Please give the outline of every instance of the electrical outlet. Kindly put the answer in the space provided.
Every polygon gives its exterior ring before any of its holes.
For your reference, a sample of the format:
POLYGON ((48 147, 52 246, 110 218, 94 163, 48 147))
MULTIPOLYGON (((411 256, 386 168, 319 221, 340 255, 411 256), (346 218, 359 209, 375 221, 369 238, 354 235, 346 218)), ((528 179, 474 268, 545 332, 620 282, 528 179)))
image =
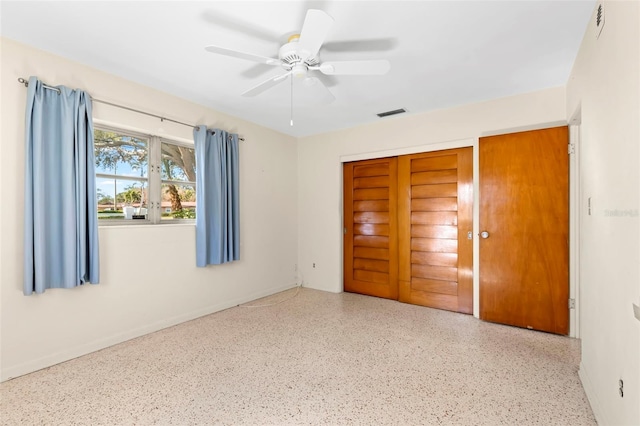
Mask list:
POLYGON ((316 266, 315 262, 314 264, 313 262, 312 267, 315 268, 316 266))

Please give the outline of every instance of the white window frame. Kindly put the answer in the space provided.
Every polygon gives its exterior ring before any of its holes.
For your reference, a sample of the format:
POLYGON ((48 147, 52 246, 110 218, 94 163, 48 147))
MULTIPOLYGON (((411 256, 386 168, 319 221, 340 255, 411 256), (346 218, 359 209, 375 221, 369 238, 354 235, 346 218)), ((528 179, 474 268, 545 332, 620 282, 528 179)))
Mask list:
MULTIPOLYGON (((148 171, 146 179, 148 186, 148 196, 147 219, 137 219, 133 220, 123 219, 105 219, 97 221, 100 227, 105 226, 159 225, 172 224, 195 224, 195 219, 180 219, 162 220, 162 211, 161 207, 162 199, 161 188, 163 183, 173 183, 179 185, 192 184, 195 188, 195 182, 185 181, 172 181, 162 180, 162 161, 161 144, 164 143, 181 146, 194 149, 194 145, 172 139, 165 137, 160 137, 139 132, 94 123, 94 130, 106 131, 147 140, 148 154, 148 171)), ((113 175, 100 173, 96 172, 95 177, 106 178, 113 178, 126 180, 126 176, 113 175)), ((143 180, 141 178, 131 180, 143 180)))
MULTIPOLYGON (((174 218, 170 220, 162 220, 162 213, 163 213, 161 205, 162 199, 161 189, 162 185, 166 183, 178 185, 192 185, 196 188, 196 182, 186 181, 177 181, 163 180, 161 175, 162 169, 162 153, 161 149, 162 143, 186 147, 186 148, 195 149, 194 145, 174 140, 164 137, 153 136, 154 140, 153 146, 154 172, 157 176, 157 179, 153 179, 155 184, 159 186, 156 191, 154 188, 154 196, 159 197, 160 198, 155 199, 154 210, 155 210, 154 217, 156 221, 152 223, 159 223, 163 224, 170 223, 195 223, 195 219, 178 219, 174 218)), ((196 175, 197 173, 197 164, 196 166, 196 175)), ((151 186, 149 191, 151 194, 151 186)))

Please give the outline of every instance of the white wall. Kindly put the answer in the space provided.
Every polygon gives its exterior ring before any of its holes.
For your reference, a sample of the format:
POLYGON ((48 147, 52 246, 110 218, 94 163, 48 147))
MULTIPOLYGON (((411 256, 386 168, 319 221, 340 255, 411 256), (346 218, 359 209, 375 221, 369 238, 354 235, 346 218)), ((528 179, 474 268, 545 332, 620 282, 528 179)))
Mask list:
MULTIPOLYGON (((301 139, 298 146, 299 220, 299 267, 306 286, 333 292, 342 292, 342 162, 383 156, 435 150, 471 145, 481 136, 548 127, 566 124, 565 88, 551 88, 542 91, 426 113, 383 119, 378 123, 301 139)), ((475 294, 477 300, 477 270, 475 274, 476 283, 475 294)), ((475 193, 477 198, 477 178, 475 193)))
POLYGON ((640 304, 640 226, 639 221, 640 193, 640 4, 636 1, 604 1, 605 23, 600 37, 596 40, 594 18, 587 30, 567 86, 567 114, 580 122, 581 138, 579 145, 581 206, 580 213, 580 260, 579 264, 581 317, 582 359, 580 375, 597 418, 601 424, 640 425, 640 323, 633 316, 632 303, 640 304), (618 381, 624 379, 624 398, 618 395, 618 381), (592 212, 589 216, 587 204, 591 197, 592 212))
MULTIPOLYGON (((4 39, 1 44, 0 163, 0 303, 1 379, 16 376, 172 324, 292 286, 296 261, 306 286, 337 293, 342 290, 342 186, 341 161, 460 146, 485 135, 558 125, 575 116, 581 124, 580 161, 580 331, 583 348, 580 374, 594 411, 602 424, 640 424, 640 323, 633 318, 631 303, 640 303, 640 227, 638 213, 640 194, 640 82, 640 3, 605 1, 605 30, 597 42, 591 27, 587 32, 566 90, 558 88, 434 112, 385 119, 376 124, 300 139, 297 144, 292 138, 4 39), (241 144, 242 232, 242 262, 203 270, 194 267, 194 230, 192 226, 101 228, 102 284, 70 290, 48 290, 44 295, 22 296, 22 249, 23 119, 26 91, 15 79, 35 75, 50 83, 82 88, 101 98, 181 120, 236 131, 248 140, 241 144), (625 379, 625 397, 618 396, 618 381, 625 379), (587 215, 586 198, 592 199, 592 215, 587 215)), ((96 104, 94 114, 97 120, 138 130, 191 140, 189 129, 96 104)))
MULTIPOLYGON (((5 380, 146 333, 285 289, 296 285, 295 265, 297 261, 297 152, 296 139, 235 118, 6 39, 1 39, 1 155, 0 164, 2 212, 0 253, 1 355, 1 379, 5 380), (232 264, 203 268, 195 268, 195 225, 101 227, 99 231, 100 243, 101 281, 99 285, 88 285, 70 290, 50 289, 43 294, 26 297, 22 295, 23 231, 24 118, 26 90, 16 79, 33 75, 50 84, 84 89, 94 97, 146 111, 184 122, 217 127, 239 134, 247 140, 240 143, 241 243, 241 260, 232 264)), ((93 108, 95 121, 187 141, 192 141, 192 129, 96 103, 93 108)))

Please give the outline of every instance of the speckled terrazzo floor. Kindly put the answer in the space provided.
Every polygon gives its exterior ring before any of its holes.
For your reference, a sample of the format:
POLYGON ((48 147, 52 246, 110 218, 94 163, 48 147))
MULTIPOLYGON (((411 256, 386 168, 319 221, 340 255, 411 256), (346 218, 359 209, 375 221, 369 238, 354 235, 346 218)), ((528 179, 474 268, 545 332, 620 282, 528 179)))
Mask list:
POLYGON ((120 344, 1 384, 1 425, 141 425, 156 424, 287 425, 292 424, 367 425, 594 425, 595 421, 577 375, 580 353, 578 340, 484 322, 463 315, 353 294, 335 294, 305 289, 289 300, 295 289, 253 303, 283 302, 273 306, 251 309, 237 307, 120 344))

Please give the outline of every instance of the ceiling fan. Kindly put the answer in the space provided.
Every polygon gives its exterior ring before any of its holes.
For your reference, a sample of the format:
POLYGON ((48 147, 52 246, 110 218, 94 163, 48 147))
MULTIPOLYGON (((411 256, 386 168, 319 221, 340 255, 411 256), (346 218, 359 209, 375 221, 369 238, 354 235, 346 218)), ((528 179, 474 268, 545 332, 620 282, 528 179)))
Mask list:
POLYGON ((248 60, 264 64, 283 68, 286 72, 268 79, 242 93, 242 96, 253 97, 284 81, 290 76, 294 78, 303 78, 306 85, 320 84, 330 94, 329 90, 325 86, 313 73, 318 71, 326 75, 382 75, 387 73, 391 67, 388 60, 332 61, 320 62, 319 51, 334 21, 332 17, 323 11, 315 9, 308 9, 300 34, 295 34, 289 37, 287 43, 281 46, 278 53, 278 58, 267 57, 212 45, 205 48, 209 52, 248 60))

